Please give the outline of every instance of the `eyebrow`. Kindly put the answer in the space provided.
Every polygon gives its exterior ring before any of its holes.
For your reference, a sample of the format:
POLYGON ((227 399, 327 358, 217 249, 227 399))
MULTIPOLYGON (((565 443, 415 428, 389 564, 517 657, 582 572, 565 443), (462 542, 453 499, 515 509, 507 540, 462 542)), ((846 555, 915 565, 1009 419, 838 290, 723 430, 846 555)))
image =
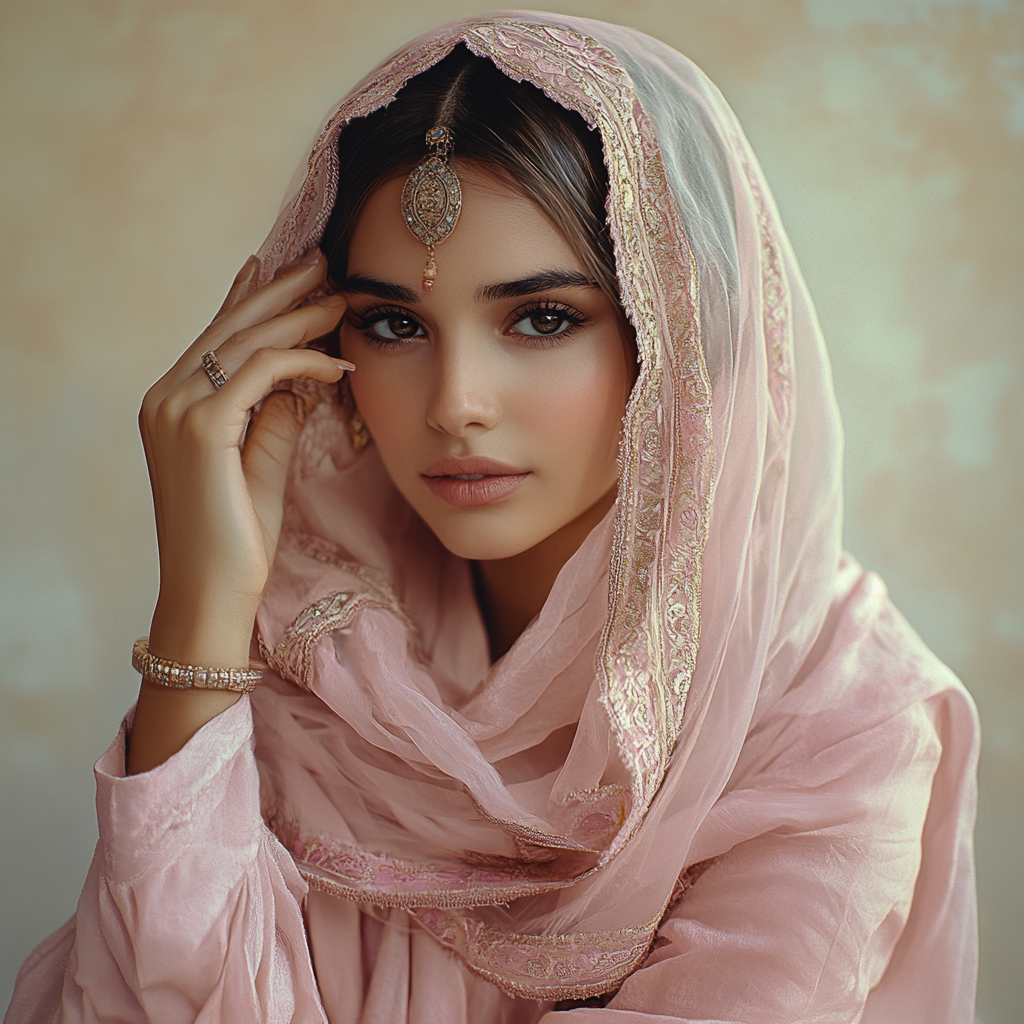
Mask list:
POLYGON ((486 286, 479 289, 476 296, 478 300, 490 301, 525 296, 540 291, 564 287, 583 287, 598 288, 598 283, 579 271, 555 270, 548 270, 513 281, 486 286))
POLYGON ((368 295, 388 301, 401 302, 412 304, 416 302, 418 298, 414 290, 405 286, 386 282, 357 273, 347 276, 341 286, 340 292, 368 295))
MULTIPOLYGON (((476 294, 476 300, 492 301, 529 295, 539 291, 565 287, 579 287, 598 288, 598 283, 580 272, 564 270, 546 270, 520 279, 481 287, 476 294)), ((340 291, 371 296, 385 300, 412 304, 417 302, 419 297, 413 289, 357 273, 348 276, 342 284, 340 291)))

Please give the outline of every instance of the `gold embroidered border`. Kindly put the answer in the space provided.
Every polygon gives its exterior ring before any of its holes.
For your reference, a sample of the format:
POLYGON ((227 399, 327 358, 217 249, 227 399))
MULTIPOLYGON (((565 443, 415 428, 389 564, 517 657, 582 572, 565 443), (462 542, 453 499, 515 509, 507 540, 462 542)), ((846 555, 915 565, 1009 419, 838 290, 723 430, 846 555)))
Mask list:
POLYGON ((772 215, 759 172, 749 163, 744 163, 744 171, 756 206, 761 258, 762 296, 762 320, 768 368, 768 384, 777 420, 784 429, 790 425, 791 413, 791 383, 793 352, 791 297, 784 269, 779 241, 774 231, 772 215))
POLYGON ((379 888, 362 888, 339 881, 331 875, 297 862, 299 872, 311 887, 341 898, 383 907, 395 907, 411 911, 424 907, 463 910, 508 903, 516 900, 535 896, 555 889, 566 888, 576 884, 577 878, 541 883, 513 885, 489 888, 480 887, 463 890, 438 888, 432 891, 414 892, 392 892, 379 888))
MULTIPOLYGON (((699 639, 700 561, 708 529, 713 465, 710 386, 701 350, 697 272, 651 125, 640 108, 629 75, 611 51, 593 39, 566 28, 506 19, 439 31, 394 58, 333 114, 314 146, 305 182, 262 254, 261 284, 270 279, 278 266, 323 233, 337 185, 337 135, 346 123, 388 103, 409 79, 441 59, 460 41, 514 78, 532 83, 600 129, 610 178, 609 225, 615 246, 623 305, 636 331, 641 368, 626 411, 620 457, 619 499, 611 563, 609 612, 600 647, 601 687, 621 755, 632 777, 633 800, 618 836, 602 856, 601 865, 617 853, 638 828, 666 772, 682 720, 699 639), (653 278, 660 283, 657 295, 648 286, 653 278)), ((644 960, 657 920, 601 936, 580 933, 546 937, 511 934, 451 909, 414 912, 442 915, 444 924, 434 936, 460 953, 472 969, 508 992, 538 998, 579 998, 610 991, 644 960), (550 951, 573 949, 582 957, 570 968, 550 951), (547 953, 546 968, 530 959, 530 949, 547 953), (587 980, 567 985, 566 969, 587 980), (587 959, 595 940, 604 950, 587 959)), ((311 646, 349 613, 329 603, 293 630, 281 664, 296 662, 301 676, 307 679, 311 646)))
POLYGON ((299 823, 286 818, 277 811, 265 814, 267 826, 290 853, 304 878, 314 887, 344 898, 376 905, 406 908, 428 907, 465 908, 492 906, 574 885, 581 876, 559 877, 556 862, 537 858, 518 860, 491 856, 467 854, 463 865, 443 865, 411 861, 386 854, 370 852, 352 844, 339 842, 307 831, 299 823))
POLYGON ((678 878, 670 896, 659 913, 646 922, 607 932, 536 935, 509 932, 444 908, 409 910, 410 915, 443 945, 459 955, 470 970, 494 984, 510 996, 542 1000, 580 1000, 615 991, 626 977, 641 966, 651 950, 661 923, 675 908, 697 880, 717 859, 711 859, 689 866, 678 878))
POLYGON ((270 667, 282 677, 309 690, 313 647, 329 632, 347 627, 359 611, 370 606, 392 610, 390 604, 369 592, 339 591, 328 594, 303 610, 286 630, 281 640, 271 651, 263 646, 263 654, 270 667))
POLYGON ((598 995, 615 988, 643 962, 651 945, 661 914, 641 924, 603 933, 574 933, 559 935, 532 935, 508 932, 443 907, 408 911, 438 942, 458 955, 474 973, 488 980, 510 996, 534 999, 573 999, 598 995))
POLYGON ((620 833, 603 858, 612 858, 638 828, 663 778, 680 729, 699 638, 700 559, 708 530, 713 463, 710 386, 701 349, 696 267, 667 178, 654 131, 639 105, 628 73, 608 48, 572 30, 505 19, 465 31, 466 45, 518 80, 528 80, 600 129, 610 176, 609 225, 615 245, 623 305, 636 331, 641 366, 626 413, 620 457, 619 507, 611 562, 609 612, 601 642, 602 692, 623 758, 633 777, 635 798, 620 833), (652 277, 660 282, 657 296, 648 286, 652 277))
POLYGON ((328 633, 348 627, 360 611, 371 607, 385 609, 397 615, 406 625, 410 643, 415 644, 415 633, 385 574, 374 568, 344 560, 338 548, 325 540, 301 532, 287 537, 289 544, 313 558, 336 565, 354 578, 356 585, 352 589, 331 592, 303 609, 284 632, 281 639, 271 651, 259 636, 260 651, 270 667, 282 677, 309 690, 313 648, 328 633))

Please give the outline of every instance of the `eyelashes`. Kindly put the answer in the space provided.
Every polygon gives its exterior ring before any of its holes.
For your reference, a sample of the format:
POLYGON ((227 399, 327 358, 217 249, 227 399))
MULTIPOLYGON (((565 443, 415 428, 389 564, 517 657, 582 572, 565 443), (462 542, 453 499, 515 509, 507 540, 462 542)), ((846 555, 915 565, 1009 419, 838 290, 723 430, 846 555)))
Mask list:
MULTIPOLYGON (((559 344, 589 322, 589 317, 566 303, 552 300, 543 300, 527 303, 513 311, 507 319, 504 334, 513 336, 528 347, 544 348, 559 344)), ((370 343, 382 348, 404 347, 415 339, 426 337, 426 331, 420 322, 408 310, 398 306, 380 305, 359 314, 350 308, 344 319, 355 329, 361 331, 370 343)))
POLYGON ((587 323, 589 318, 574 308, 563 303, 549 300, 544 300, 519 308, 511 314, 512 327, 520 327, 525 324, 529 327, 517 332, 521 337, 532 338, 534 347, 547 347, 542 344, 545 339, 551 339, 549 344, 555 344, 576 332, 577 329, 587 323))
POLYGON ((345 318, 356 329, 362 331, 368 340, 384 347, 413 339, 425 335, 422 325, 406 310, 399 307, 378 306, 360 315, 349 309, 345 318), (388 333, 379 333, 378 328, 388 333))

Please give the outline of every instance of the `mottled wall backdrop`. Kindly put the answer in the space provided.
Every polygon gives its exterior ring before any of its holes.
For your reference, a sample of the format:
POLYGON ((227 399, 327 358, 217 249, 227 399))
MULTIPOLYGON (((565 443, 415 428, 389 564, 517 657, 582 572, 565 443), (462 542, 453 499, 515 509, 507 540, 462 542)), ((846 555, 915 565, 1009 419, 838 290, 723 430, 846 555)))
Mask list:
MULTIPOLYGON (((236 269, 264 238, 296 162, 325 110, 378 60, 411 35, 481 7, 449 0, 2 0, 3 202, 0 542, 0 759, 2 763, 2 1003, 24 954, 71 913, 95 843, 90 765, 109 741, 138 684, 128 665, 131 642, 147 628, 156 586, 154 542, 144 464, 133 421, 142 392, 206 324, 236 269)), ((688 53, 711 75, 737 110, 772 183, 829 339, 847 432, 847 542, 855 555, 885 576, 901 608, 935 650, 961 674, 979 701, 985 730, 978 844, 982 924, 981 1017, 989 1024, 1009 1024, 1024 1017, 1022 838, 1024 591, 1022 356, 1024 200, 1024 7, 1016 0, 607 0, 559 3, 562 10, 640 27, 688 53)))

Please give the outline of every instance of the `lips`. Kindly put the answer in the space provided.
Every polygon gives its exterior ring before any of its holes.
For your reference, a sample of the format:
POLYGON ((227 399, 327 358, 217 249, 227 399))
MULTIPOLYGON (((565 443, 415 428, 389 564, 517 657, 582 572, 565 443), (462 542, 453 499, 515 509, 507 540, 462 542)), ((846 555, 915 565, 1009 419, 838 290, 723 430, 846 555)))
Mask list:
POLYGON ((464 508, 482 507, 499 501, 515 492, 530 474, 528 470, 520 469, 490 458, 479 456, 462 457, 448 456, 433 463, 422 475, 425 483, 438 498, 455 507, 464 508))

